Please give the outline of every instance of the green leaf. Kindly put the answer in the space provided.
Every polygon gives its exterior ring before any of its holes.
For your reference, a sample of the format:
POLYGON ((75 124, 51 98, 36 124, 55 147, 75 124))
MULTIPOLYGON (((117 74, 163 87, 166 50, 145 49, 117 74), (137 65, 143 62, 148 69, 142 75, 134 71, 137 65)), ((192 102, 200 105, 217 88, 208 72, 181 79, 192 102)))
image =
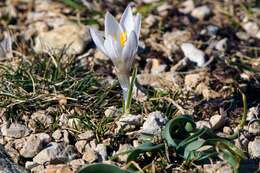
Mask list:
POLYGON ((239 167, 240 162, 241 161, 236 158, 238 157, 236 157, 227 149, 222 149, 223 158, 232 166, 235 172, 237 172, 239 167))
POLYGON ((155 152, 159 151, 164 148, 164 144, 160 144, 156 145, 152 143, 146 143, 139 145, 139 146, 131 151, 128 156, 127 161, 128 162, 132 161, 137 160, 141 153, 142 154, 148 152, 155 152))
POLYGON ((194 141, 198 140, 199 138, 200 137, 207 132, 208 129, 204 128, 202 129, 200 129, 192 135, 185 139, 180 143, 179 144, 176 148, 178 150, 180 148, 185 146, 194 141))
POLYGON ((203 139, 199 139, 190 143, 185 147, 184 154, 184 158, 187 159, 191 152, 192 152, 198 149, 204 145, 205 144, 205 140, 203 139))
POLYGON ((80 170, 79 171, 78 173, 104 173, 102 172, 107 173, 129 173, 128 171, 120 169, 121 168, 112 165, 100 163, 98 163, 94 164, 88 165, 80 170))
MULTIPOLYGON (((164 130, 162 134, 163 138, 165 139, 169 146, 171 146, 175 148, 178 146, 178 142, 182 139, 186 137, 189 135, 187 131, 184 127, 189 123, 189 128, 193 127, 194 130, 196 126, 192 119, 189 115, 180 115, 182 116, 177 116, 177 117, 169 121, 166 125, 164 130)), ((189 130, 191 130, 190 128, 189 130)))
POLYGON ((128 113, 129 113, 131 105, 132 98, 134 85, 136 80, 137 72, 137 68, 136 65, 132 73, 132 77, 130 83, 130 85, 127 97, 127 101, 125 107, 125 112, 128 113))
POLYGON ((206 144, 213 145, 215 145, 217 147, 224 148, 228 148, 233 154, 238 156, 238 157, 242 159, 246 159, 246 157, 244 153, 240 149, 230 142, 224 139, 210 139, 206 141, 206 144))
POLYGON ((81 10, 85 7, 84 6, 77 2, 73 0, 60 0, 61 2, 68 6, 77 10, 81 10))

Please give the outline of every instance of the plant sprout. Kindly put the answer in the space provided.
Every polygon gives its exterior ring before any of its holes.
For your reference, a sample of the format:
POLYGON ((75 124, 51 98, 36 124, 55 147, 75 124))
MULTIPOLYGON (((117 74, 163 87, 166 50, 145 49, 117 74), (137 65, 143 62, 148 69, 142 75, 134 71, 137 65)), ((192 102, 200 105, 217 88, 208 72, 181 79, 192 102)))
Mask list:
POLYGON ((131 100, 133 84, 130 84, 130 73, 135 55, 137 51, 141 25, 141 14, 133 15, 130 5, 128 5, 123 14, 119 23, 116 20, 109 12, 106 13, 105 18, 104 27, 105 25, 105 34, 103 35, 95 29, 91 27, 90 32, 91 36, 98 49, 102 51, 105 55, 111 59, 114 65, 116 70, 116 74, 119 80, 120 85, 123 91, 123 111, 128 113, 129 109, 131 100))

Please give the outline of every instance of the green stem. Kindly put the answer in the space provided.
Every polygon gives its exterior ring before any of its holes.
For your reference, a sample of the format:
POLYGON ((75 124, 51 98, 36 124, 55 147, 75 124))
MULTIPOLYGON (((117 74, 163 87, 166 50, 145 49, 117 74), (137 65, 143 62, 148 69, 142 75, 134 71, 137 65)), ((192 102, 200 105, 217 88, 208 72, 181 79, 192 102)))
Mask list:
POLYGON ((125 113, 129 113, 130 111, 131 104, 133 92, 134 85, 136 80, 137 72, 137 68, 136 65, 132 73, 132 76, 129 89, 128 90, 127 98, 125 108, 125 113))

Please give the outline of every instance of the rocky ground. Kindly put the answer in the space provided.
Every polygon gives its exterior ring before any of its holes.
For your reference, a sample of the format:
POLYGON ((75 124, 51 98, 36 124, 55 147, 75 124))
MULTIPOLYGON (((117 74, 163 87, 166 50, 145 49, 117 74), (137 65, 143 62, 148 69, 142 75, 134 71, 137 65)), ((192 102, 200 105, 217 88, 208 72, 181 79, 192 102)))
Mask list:
MULTIPOLYGON (((138 54, 134 63, 138 66, 137 85, 134 89, 134 98, 130 115, 121 116, 121 91, 115 75, 111 61, 95 48, 89 33, 89 27, 96 27, 102 30, 105 11, 109 11, 119 18, 129 2, 106 0, 102 1, 68 0, 0 0, 0 19, 1 39, 7 31, 12 36, 12 55, 0 58, 0 154, 0 167, 3 172, 75 172, 87 164, 101 162, 112 164, 126 168, 127 154, 119 154, 141 144, 145 136, 155 143, 162 141, 160 134, 169 120, 183 114, 191 115, 199 128, 207 127, 219 136, 226 137, 235 133, 241 127, 237 136, 229 141, 233 143, 245 153, 244 172, 256 172, 260 170, 260 30, 260 6, 258 1, 234 0, 217 1, 209 0, 198 1, 194 0, 181 1, 175 0, 137 0, 132 2, 134 10, 142 14, 142 26, 138 54), (243 113, 247 115, 244 124, 242 117, 243 113), (11 159, 5 159, 6 152, 11 159)), ((166 156, 162 155, 148 161, 144 158, 134 161, 146 172, 232 172, 231 167, 221 159, 207 163, 195 163, 185 167, 180 161, 172 162, 166 156)))

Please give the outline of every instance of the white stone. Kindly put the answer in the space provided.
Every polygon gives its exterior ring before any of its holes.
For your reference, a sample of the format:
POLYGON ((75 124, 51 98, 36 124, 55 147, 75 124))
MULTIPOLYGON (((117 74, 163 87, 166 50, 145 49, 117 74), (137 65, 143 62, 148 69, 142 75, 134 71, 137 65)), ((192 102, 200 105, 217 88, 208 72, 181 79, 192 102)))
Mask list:
POLYGON ((68 24, 53 29, 53 30, 47 32, 43 32, 38 35, 35 40, 35 44, 34 49, 37 53, 45 53, 52 52, 56 53, 60 51, 65 48, 67 54, 73 55, 74 54, 78 54, 82 52, 85 46, 87 41, 90 41, 90 37, 88 32, 86 28, 84 27, 77 26, 76 24, 72 24, 68 25, 68 24))
POLYGON ((191 61, 196 63, 197 65, 201 67, 202 66, 205 64, 205 53, 199 49, 196 48, 193 44, 189 43, 183 43, 181 46, 181 48, 185 56, 186 57, 191 61))
POLYGON ((248 132, 255 135, 260 135, 260 120, 253 120, 253 121, 249 123, 248 128, 248 132))
POLYGON ((249 108, 247 115, 246 121, 247 119, 247 121, 251 121, 255 119, 256 119, 256 116, 257 118, 260 114, 260 106, 255 106, 257 107, 253 107, 249 108))
POLYGON ((211 126, 209 122, 204 120, 201 120, 196 122, 196 127, 200 129, 201 128, 203 128, 208 127, 206 128, 211 128, 211 126))
POLYGON ((52 116, 51 116, 45 113, 47 112, 41 110, 39 111, 38 111, 32 114, 31 117, 29 124, 30 127, 35 128, 37 127, 37 123, 39 123, 45 127, 49 127, 50 125, 53 121, 53 120, 52 116))
POLYGON ((224 52, 226 50, 227 46, 227 38, 225 38, 221 40, 216 43, 215 48, 220 51, 224 52))
POLYGON ((195 7, 195 5, 193 1, 194 0, 187 0, 185 1, 181 4, 181 5, 179 9, 180 12, 186 14, 190 13, 195 7))
POLYGON ((89 141, 93 139, 94 137, 95 136, 93 131, 91 130, 89 130, 85 132, 78 135, 79 140, 84 140, 89 141))
POLYGON ((176 30, 171 32, 166 32, 163 36, 163 42, 165 47, 171 51, 169 52, 175 52, 180 49, 179 48, 178 46, 182 44, 183 43, 187 42, 191 39, 191 35, 192 36, 190 32, 186 30, 176 30))
POLYGON ((120 113, 122 112, 114 106, 111 106, 107 108, 104 113, 106 117, 117 117, 119 114, 120 113))
POLYGON ((158 111, 154 112, 153 112, 149 114, 144 123, 141 130, 141 133, 151 135, 160 135, 161 132, 163 127, 166 123, 167 121, 167 117, 165 117, 165 115, 158 111))
POLYGON ((26 126, 18 123, 13 123, 9 126, 9 128, 7 124, 4 124, 1 129, 2 135, 6 137, 17 138, 21 138, 25 136, 29 135, 30 131, 26 126))
POLYGON ((98 160, 98 156, 96 152, 91 147, 87 146, 84 153, 83 154, 82 159, 88 162, 88 163, 92 163, 97 160, 98 160))
POLYGON ((211 10, 208 6, 204 5, 205 6, 200 6, 195 8, 195 9, 192 10, 191 15, 196 18, 200 20, 202 20, 209 16, 211 14, 211 10))
POLYGON ((101 161, 103 161, 107 160, 108 154, 107 153, 107 149, 106 145, 102 144, 98 144, 96 148, 95 149, 96 152, 100 155, 101 159, 101 161))
POLYGON ((42 164, 50 162, 60 162, 58 161, 66 162, 74 159, 77 157, 77 153, 75 147, 71 145, 68 145, 65 147, 66 146, 62 143, 57 143, 53 142, 49 144, 47 148, 44 149, 33 158, 33 161, 39 164, 42 164))
POLYGON ((232 128, 231 128, 227 126, 226 126, 224 127, 223 128, 223 133, 230 135, 234 132, 233 131, 232 128))
POLYGON ((52 137, 57 141, 61 140, 61 139, 63 135, 62 136, 62 131, 59 129, 56 130, 52 133, 52 137))
POLYGON ((87 141, 85 140, 79 140, 81 141, 77 141, 75 144, 75 146, 78 152, 82 154, 84 153, 86 144, 87 144, 87 141))
POLYGON ((217 129, 223 127, 223 126, 225 123, 225 117, 220 115, 213 115, 210 119, 210 123, 213 129, 217 129))
POLYGON ((51 140, 50 136, 48 134, 44 133, 41 133, 37 134, 33 134, 26 138, 26 142, 23 147, 20 151, 20 153, 23 157, 28 158, 33 158, 42 148, 43 150, 44 145, 48 144, 51 140))
POLYGON ((117 131, 121 130, 120 129, 125 131, 129 131, 133 129, 137 126, 140 126, 142 122, 142 117, 139 113, 139 115, 126 114, 127 115, 122 116, 116 123, 118 127, 117 126, 117 131))
POLYGON ((245 31, 251 36, 253 37, 257 37, 258 31, 259 33, 259 25, 258 27, 257 23, 253 22, 246 22, 248 23, 244 23, 242 26, 245 31))
POLYGON ((254 141, 249 142, 248 147, 248 151, 252 159, 253 158, 260 158, 260 138, 258 137, 256 137, 254 141))

